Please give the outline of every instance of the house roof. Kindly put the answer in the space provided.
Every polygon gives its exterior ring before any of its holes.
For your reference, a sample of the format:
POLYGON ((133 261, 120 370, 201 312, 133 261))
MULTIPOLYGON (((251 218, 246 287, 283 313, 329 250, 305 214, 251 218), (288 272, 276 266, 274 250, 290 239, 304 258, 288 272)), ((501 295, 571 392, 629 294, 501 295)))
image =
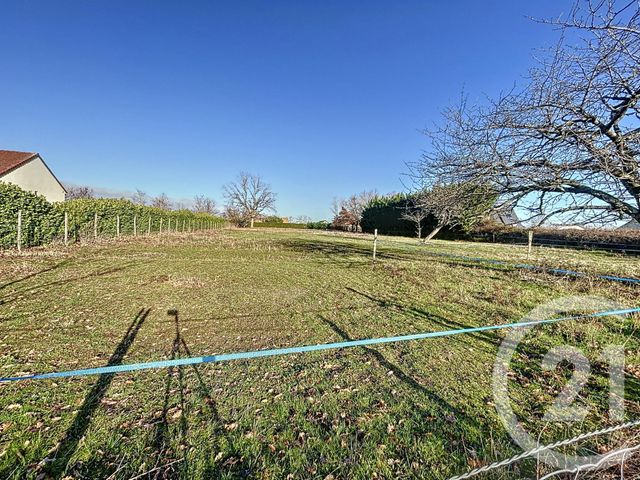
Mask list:
POLYGON ((617 228, 619 230, 640 230, 640 222, 634 219, 632 219, 627 223, 617 228))
POLYGON ((28 152, 24 152, 4 150, 0 150, 0 176, 4 175, 12 170, 29 161, 39 155, 36 153, 28 152))
POLYGON ((1 177, 35 158, 40 158, 40 159, 49 172, 60 186, 65 192, 67 191, 63 184, 56 177, 51 170, 38 153, 13 151, 7 150, 0 150, 0 177, 1 177))

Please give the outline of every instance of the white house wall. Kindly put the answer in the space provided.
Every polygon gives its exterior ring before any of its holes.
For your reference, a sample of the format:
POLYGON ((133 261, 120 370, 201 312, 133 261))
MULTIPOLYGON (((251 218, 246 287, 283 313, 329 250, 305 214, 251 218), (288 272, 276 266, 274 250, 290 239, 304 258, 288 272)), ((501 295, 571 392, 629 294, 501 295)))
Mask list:
POLYGON ((33 192, 44 196, 49 202, 59 202, 65 200, 65 191, 42 161, 40 157, 37 157, 0 177, 0 181, 11 183, 16 185, 25 190, 33 192))

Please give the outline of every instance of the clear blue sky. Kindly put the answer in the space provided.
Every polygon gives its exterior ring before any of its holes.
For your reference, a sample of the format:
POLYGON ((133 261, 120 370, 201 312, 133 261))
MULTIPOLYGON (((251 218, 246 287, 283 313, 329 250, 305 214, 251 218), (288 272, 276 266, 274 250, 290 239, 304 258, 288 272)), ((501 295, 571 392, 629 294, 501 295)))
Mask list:
POLYGON ((400 179, 405 162, 415 160, 428 145, 420 130, 436 121, 442 108, 458 99, 463 87, 472 100, 509 88, 526 74, 534 48, 551 45, 557 33, 526 18, 555 16, 570 9, 570 1, 357 2, 353 1, 298 2, 234 2, 9 0, 1 3, 0 149, 39 151, 62 181, 126 191, 140 188, 153 195, 163 192, 176 199, 203 193, 222 202, 221 187, 242 170, 261 174, 277 191, 279 214, 328 218, 331 198, 374 188, 381 193, 404 190, 400 179))

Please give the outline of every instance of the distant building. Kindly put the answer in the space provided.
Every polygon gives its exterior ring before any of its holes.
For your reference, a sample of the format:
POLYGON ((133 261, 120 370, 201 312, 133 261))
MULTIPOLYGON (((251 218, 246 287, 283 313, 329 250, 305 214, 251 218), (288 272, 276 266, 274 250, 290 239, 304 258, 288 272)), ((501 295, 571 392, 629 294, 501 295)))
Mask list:
POLYGON ((490 217, 491 219, 500 224, 507 226, 520 227, 520 221, 518 217, 513 208, 510 209, 503 209, 496 211, 491 212, 490 217))
POLYGON ((632 220, 625 224, 617 228, 617 230, 640 230, 640 222, 634 219, 632 219, 632 220))
POLYGON ((49 202, 60 202, 65 200, 66 190, 60 182, 55 176, 38 153, 23 152, 3 150, 0 150, 0 181, 14 184, 25 190, 44 196, 49 202))

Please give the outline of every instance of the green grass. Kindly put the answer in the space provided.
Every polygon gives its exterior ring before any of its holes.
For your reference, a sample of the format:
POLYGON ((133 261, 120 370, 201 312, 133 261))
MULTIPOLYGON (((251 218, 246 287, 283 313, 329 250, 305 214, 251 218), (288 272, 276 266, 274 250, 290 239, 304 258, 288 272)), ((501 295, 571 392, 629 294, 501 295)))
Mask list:
MULTIPOLYGON (((43 249, 0 257, 0 376, 126 363, 440 330, 518 321, 533 308, 552 299, 575 295, 599 296, 627 306, 638 306, 638 288, 588 278, 572 279, 439 257, 431 253, 483 256, 517 262, 528 260, 523 247, 436 241, 421 248, 408 239, 380 239, 377 262, 372 265, 370 237, 283 230, 228 230, 204 234, 167 236, 58 249, 43 249)), ((94 377, 0 384, 0 478, 127 478, 141 474, 143 478, 444 478, 519 452, 497 417, 491 392, 492 368, 504 330, 382 346, 94 377)), ((637 318, 576 321, 537 328, 520 347, 511 380, 515 410, 544 443, 608 424, 606 369, 596 361, 605 344, 624 344, 627 351, 627 415, 638 418, 638 325, 637 318), (566 380, 568 368, 541 373, 540 360, 549 347, 568 343, 580 347, 593 362, 593 376, 579 401, 591 409, 581 425, 548 425, 540 418, 566 380)), ((640 275, 640 260, 608 254, 537 248, 529 262, 599 273, 640 275)), ((535 463, 526 461, 483 478, 510 478, 534 475, 535 463)), ((619 435, 579 444, 580 451, 595 450, 625 439, 619 435)))

